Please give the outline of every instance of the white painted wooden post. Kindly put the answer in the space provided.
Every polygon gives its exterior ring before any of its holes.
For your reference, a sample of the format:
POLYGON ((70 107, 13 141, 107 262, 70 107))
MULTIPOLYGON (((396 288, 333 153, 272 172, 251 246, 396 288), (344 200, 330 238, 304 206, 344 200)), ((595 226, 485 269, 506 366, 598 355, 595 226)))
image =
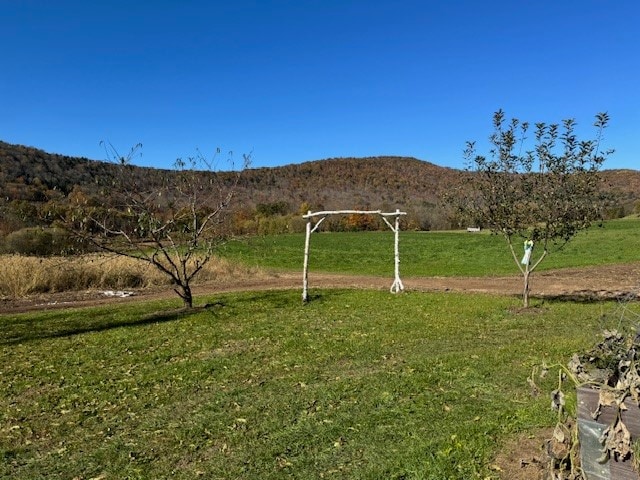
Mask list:
POLYGON ((398 293, 404 290, 403 284, 400 278, 399 269, 400 262, 399 247, 400 215, 401 213, 399 209, 397 209, 395 219, 395 228, 393 228, 394 234, 395 235, 394 242, 395 270, 394 268, 395 278, 390 290, 393 293, 398 293))
POLYGON ((306 233, 304 252, 303 280, 303 287, 302 298, 303 302, 308 302, 308 268, 309 254, 311 230, 311 221, 312 223, 311 211, 309 210, 307 214, 306 233))

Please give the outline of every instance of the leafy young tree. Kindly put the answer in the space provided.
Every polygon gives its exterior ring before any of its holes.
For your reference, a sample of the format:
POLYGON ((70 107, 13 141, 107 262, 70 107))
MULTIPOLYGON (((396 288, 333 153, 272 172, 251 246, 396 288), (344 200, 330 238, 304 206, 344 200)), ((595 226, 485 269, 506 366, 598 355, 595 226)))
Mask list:
POLYGON ((173 170, 146 170, 141 176, 141 168, 131 166, 131 161, 142 145, 137 145, 125 156, 120 156, 112 144, 104 144, 109 161, 117 165, 117 173, 110 185, 105 188, 104 204, 97 206, 86 203, 77 203, 60 216, 61 223, 77 236, 107 252, 136 259, 154 266, 170 279, 186 308, 193 308, 192 281, 212 257, 216 249, 225 238, 224 222, 242 170, 250 164, 250 155, 244 155, 242 169, 234 173, 222 174, 214 170, 214 162, 220 151, 210 161, 199 153, 194 157, 176 160, 173 170))
POLYGON ((579 231, 589 228, 593 222, 601 218, 606 199, 600 188, 599 170, 605 160, 614 150, 601 150, 603 132, 609 121, 608 113, 598 113, 595 118, 596 136, 590 140, 578 140, 575 131, 576 123, 574 119, 563 120, 562 125, 539 123, 535 124, 535 141, 532 150, 525 150, 529 124, 514 118, 507 122, 503 110, 498 110, 493 117, 494 132, 489 137, 491 146, 488 157, 476 154, 475 142, 467 142, 464 156, 468 163, 468 175, 453 202, 459 215, 464 219, 504 237, 524 280, 523 297, 524 306, 529 307, 530 276, 548 254, 552 245, 562 246, 571 240, 579 231), (524 254, 521 259, 516 250, 516 239, 524 240, 524 254))

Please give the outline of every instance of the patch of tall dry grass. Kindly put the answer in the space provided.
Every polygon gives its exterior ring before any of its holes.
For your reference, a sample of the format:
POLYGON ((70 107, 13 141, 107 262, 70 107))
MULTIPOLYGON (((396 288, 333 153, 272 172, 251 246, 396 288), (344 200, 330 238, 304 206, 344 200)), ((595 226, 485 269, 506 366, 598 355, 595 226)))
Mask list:
MULTIPOLYGON (((48 257, 44 258, 18 255, 0 255, 0 297, 9 298, 20 298, 35 294, 94 289, 118 289, 147 288, 157 286, 170 285, 170 279, 152 266, 137 260, 119 256, 100 254, 88 254, 74 257, 48 257)), ((224 259, 212 258, 194 280, 194 285, 215 281, 225 284, 234 279, 262 277, 264 273, 260 269, 234 264, 224 259)))

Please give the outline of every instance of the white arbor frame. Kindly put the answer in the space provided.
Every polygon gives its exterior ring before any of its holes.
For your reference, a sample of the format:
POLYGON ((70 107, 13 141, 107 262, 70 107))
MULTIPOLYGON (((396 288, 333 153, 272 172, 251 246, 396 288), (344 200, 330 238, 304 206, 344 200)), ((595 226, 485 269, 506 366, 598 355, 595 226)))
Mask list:
POLYGON ((304 253, 303 280, 303 291, 302 296, 303 302, 309 301, 308 288, 308 270, 310 243, 311 234, 316 231, 323 221, 330 215, 358 214, 379 215, 394 233, 394 256, 395 276, 394 281, 390 289, 390 293, 398 293, 405 290, 399 274, 399 266, 400 262, 399 255, 399 239, 400 225, 399 227, 400 216, 406 215, 406 212, 401 212, 398 208, 395 212, 387 213, 378 210, 372 211, 350 210, 324 211, 314 212, 310 211, 302 217, 307 220, 304 253), (312 227, 313 219, 320 216, 318 221, 312 227), (388 217, 394 217, 395 221, 393 225, 388 219, 388 217))

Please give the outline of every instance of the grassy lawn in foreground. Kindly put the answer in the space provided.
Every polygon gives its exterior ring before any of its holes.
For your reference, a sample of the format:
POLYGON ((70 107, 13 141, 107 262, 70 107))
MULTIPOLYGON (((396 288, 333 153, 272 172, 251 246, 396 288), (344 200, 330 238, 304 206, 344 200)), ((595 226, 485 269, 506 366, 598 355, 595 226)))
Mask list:
MULTIPOLYGON (((148 312, 167 311, 180 303, 172 301, 14 315, 0 315, 0 477, 16 479, 124 478, 297 479, 326 478, 357 479, 454 479, 493 478, 489 465, 501 442, 514 433, 554 424, 547 394, 533 398, 525 381, 535 363, 568 361, 570 354, 591 345, 602 325, 601 313, 613 310, 614 305, 547 302, 522 314, 517 299, 475 295, 409 293, 395 296, 384 292, 330 290, 304 307, 297 291, 227 294, 210 300, 218 302, 212 309, 180 317, 167 313, 154 316, 148 312)), ((545 385, 550 392, 555 378, 545 385)))
MULTIPOLYGON (((471 234, 464 232, 407 232, 400 233, 401 275, 406 276, 483 276, 513 274, 519 273, 504 238, 489 233, 471 234)), ((313 233, 311 241, 310 268, 315 271, 370 275, 388 275, 393 272, 393 232, 313 233)), ((595 227, 581 233, 561 250, 552 252, 540 265, 539 270, 567 267, 576 267, 636 261, 640 259, 637 248, 640 229, 640 218, 631 218, 606 222, 604 227, 595 227)), ((304 234, 255 237, 231 242, 222 248, 221 255, 246 264, 279 269, 301 270, 303 261, 304 234)), ((522 255, 522 248, 518 245, 517 255, 522 255)))

